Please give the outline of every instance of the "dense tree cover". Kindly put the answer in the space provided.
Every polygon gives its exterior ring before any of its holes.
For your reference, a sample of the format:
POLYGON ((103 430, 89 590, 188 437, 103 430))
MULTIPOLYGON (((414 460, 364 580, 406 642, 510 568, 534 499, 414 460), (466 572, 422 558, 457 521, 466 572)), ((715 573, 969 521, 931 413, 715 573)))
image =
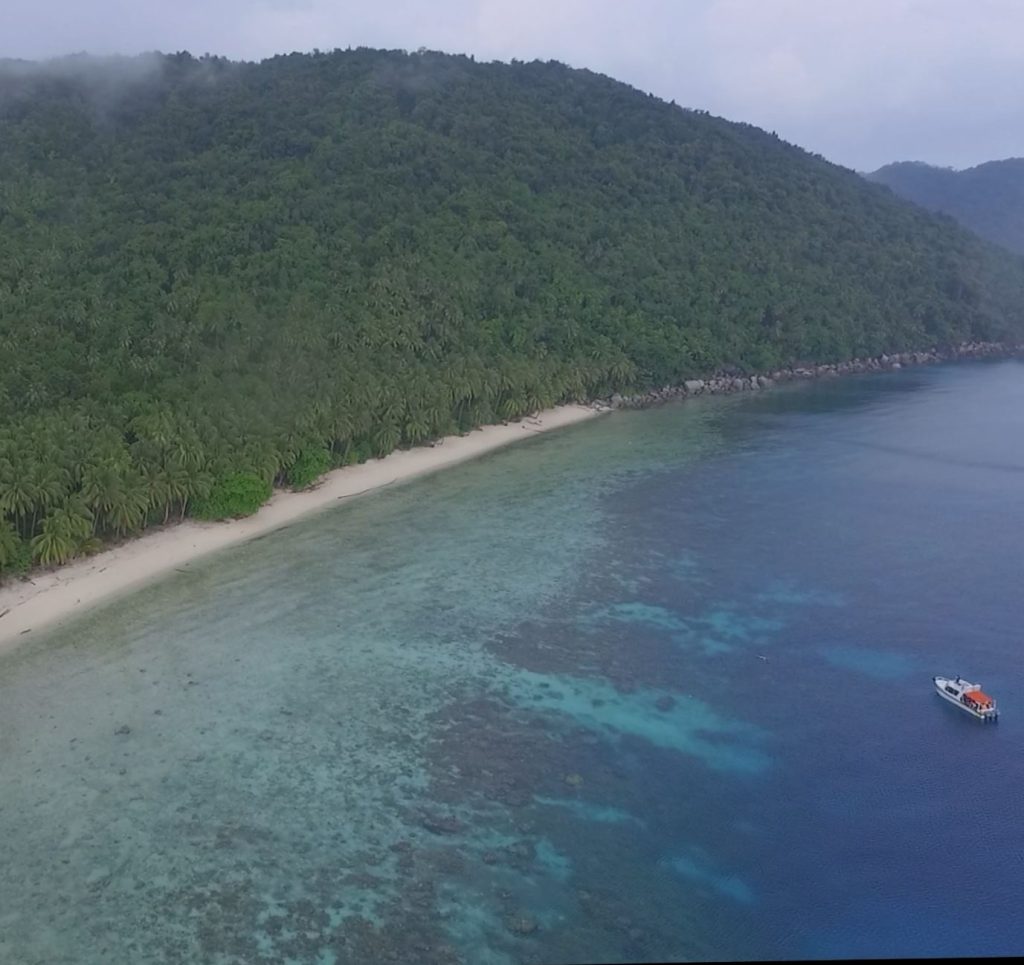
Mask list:
POLYGON ((360 49, 278 57, 256 64, 182 54, 107 61, 79 58, 44 65, 0 63, 0 573, 67 559, 107 540, 195 512, 211 517, 250 511, 274 483, 307 486, 320 471, 559 402, 679 380, 729 364, 748 371, 801 360, 832 360, 1020 331, 1024 275, 1021 260, 764 131, 677 107, 596 74, 553 63, 481 64, 467 57, 360 49))
POLYGON ((935 167, 921 162, 897 162, 881 168, 867 176, 873 181, 886 185, 901 196, 934 211, 946 213, 979 235, 1024 255, 1024 158, 1011 158, 1004 160, 988 162, 965 170, 935 167))

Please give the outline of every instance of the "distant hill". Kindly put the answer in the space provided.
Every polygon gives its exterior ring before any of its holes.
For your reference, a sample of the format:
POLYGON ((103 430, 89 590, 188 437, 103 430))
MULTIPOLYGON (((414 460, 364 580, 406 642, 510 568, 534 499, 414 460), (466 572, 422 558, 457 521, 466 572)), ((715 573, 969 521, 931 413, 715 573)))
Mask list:
POLYGON ((1024 253, 1024 157, 985 163, 962 171, 936 167, 920 162, 899 162, 887 165, 866 176, 871 180, 886 185, 901 196, 931 210, 946 213, 981 236, 1020 253, 1024 253))
POLYGON ((1016 336, 1024 331, 1024 260, 846 170, 751 126, 680 108, 604 76, 552 62, 479 63, 466 56, 359 49, 275 57, 256 64, 188 54, 0 65, 0 573, 67 560, 102 541, 183 515, 221 516, 253 511, 275 482, 304 487, 326 469, 558 403, 672 383, 728 365, 750 370, 1016 336))

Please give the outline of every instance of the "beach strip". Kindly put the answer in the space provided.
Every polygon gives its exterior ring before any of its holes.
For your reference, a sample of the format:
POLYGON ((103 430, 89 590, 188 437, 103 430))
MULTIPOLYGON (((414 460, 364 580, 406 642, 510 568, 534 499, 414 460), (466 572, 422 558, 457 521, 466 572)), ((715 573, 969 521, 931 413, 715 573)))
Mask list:
POLYGON ((533 435, 581 422, 600 413, 602 409, 581 405, 561 405, 515 422, 486 426, 463 435, 446 437, 433 445, 396 451, 385 457, 330 471, 311 489, 300 492, 278 490, 256 514, 242 519, 212 523, 190 520, 154 531, 83 559, 0 586, 0 652, 11 649, 35 631, 49 629, 208 554, 253 539, 343 501, 465 461, 533 435))

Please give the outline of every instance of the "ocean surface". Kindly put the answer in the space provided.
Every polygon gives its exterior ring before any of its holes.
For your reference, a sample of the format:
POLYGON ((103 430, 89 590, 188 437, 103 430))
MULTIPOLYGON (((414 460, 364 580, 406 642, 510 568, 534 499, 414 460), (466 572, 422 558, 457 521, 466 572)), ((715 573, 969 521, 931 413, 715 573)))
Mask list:
POLYGON ((364 499, 215 556, 0 658, 0 963, 19 963, 532 963, 1011 955, 1024 947, 1024 363, 968 363, 840 379, 605 416, 364 499), (936 672, 976 679, 1001 702, 1001 722, 986 726, 941 701, 931 687, 936 672))

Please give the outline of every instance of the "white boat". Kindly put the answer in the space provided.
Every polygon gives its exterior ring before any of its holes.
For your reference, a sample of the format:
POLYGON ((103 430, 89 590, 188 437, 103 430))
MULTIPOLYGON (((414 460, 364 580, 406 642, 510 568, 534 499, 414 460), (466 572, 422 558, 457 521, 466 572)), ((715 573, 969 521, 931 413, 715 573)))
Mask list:
POLYGON ((982 691, 980 684, 971 683, 958 676, 953 679, 934 675, 933 680, 938 694, 961 709, 981 720, 995 722, 998 717, 998 710, 994 699, 982 691))

